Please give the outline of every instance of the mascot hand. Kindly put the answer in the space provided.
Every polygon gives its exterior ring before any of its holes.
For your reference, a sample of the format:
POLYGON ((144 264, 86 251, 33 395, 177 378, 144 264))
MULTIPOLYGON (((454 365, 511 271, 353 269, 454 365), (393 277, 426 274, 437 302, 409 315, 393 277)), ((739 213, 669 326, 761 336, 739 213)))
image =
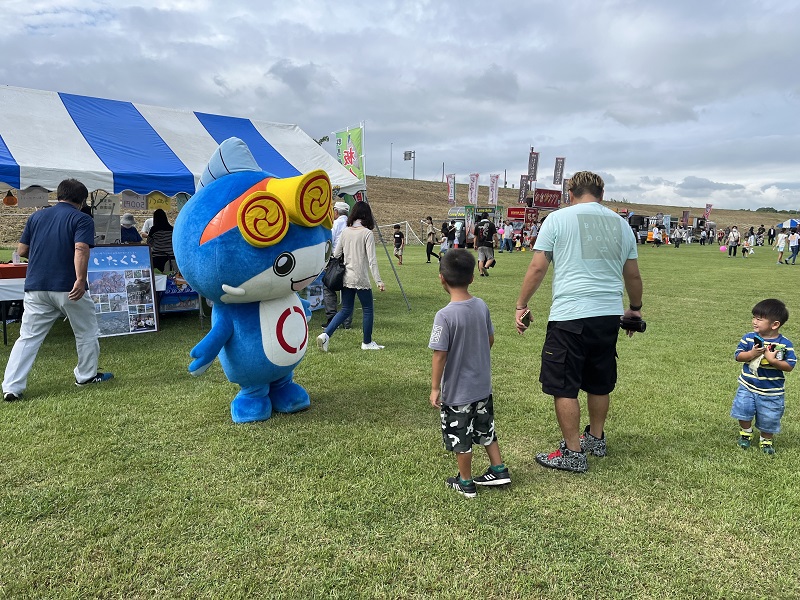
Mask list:
POLYGON ((189 364, 189 371, 192 376, 199 376, 205 373, 206 371, 211 365, 213 361, 203 364, 200 363, 198 359, 189 364))

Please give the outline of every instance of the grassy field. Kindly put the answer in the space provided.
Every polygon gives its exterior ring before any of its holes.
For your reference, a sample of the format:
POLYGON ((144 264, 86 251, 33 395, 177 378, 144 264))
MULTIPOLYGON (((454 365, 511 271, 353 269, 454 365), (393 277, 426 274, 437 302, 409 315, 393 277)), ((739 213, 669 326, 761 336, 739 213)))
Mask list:
MULTIPOLYGON (((531 303, 535 324, 523 337, 513 330, 514 303, 530 253, 502 254, 489 279, 477 278, 471 291, 488 302, 496 329, 492 368, 500 445, 515 482, 507 489, 480 490, 477 500, 469 501, 444 488, 444 478, 456 472, 454 458, 442 450, 437 412, 428 406, 430 355, 427 344, 434 312, 448 301, 432 265, 424 264, 424 248, 407 248, 406 264, 397 270, 412 308, 408 311, 384 253, 378 257, 387 292, 376 295, 375 339, 387 349, 363 353, 359 327, 333 335, 328 355, 311 346, 295 377, 313 396, 310 410, 244 426, 231 423, 228 403, 236 391, 216 364, 199 380, 187 375, 188 351, 205 333, 194 314, 167 316, 159 333, 103 339, 101 368, 115 372, 115 380, 87 390, 73 386, 74 342, 67 324, 58 323, 41 350, 24 401, 0 405, 0 598, 226 598, 259 597, 314 598, 800 598, 800 567, 795 557, 799 529, 800 387, 794 374, 787 376, 787 408, 774 457, 736 448, 738 426, 728 415, 739 368, 732 355, 740 336, 750 328, 751 307, 764 297, 784 298, 793 314, 782 333, 798 341, 795 267, 775 265, 775 252, 760 247, 752 258, 729 259, 714 247, 689 246, 640 249, 647 332, 619 342, 619 380, 606 429, 610 455, 591 459, 589 473, 578 475, 542 469, 532 459, 536 452, 554 449, 560 439, 550 398, 542 395, 538 382, 539 359, 549 304, 549 277, 531 303)), ((310 324, 311 337, 319 333, 324 315, 316 312, 310 324)), ((475 472, 486 467, 485 455, 476 452, 475 472)))

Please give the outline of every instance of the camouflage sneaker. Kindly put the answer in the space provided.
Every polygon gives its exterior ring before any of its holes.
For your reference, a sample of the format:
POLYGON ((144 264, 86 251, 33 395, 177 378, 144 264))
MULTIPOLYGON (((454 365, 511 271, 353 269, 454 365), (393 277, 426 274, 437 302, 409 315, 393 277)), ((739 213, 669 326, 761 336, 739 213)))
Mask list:
POLYGON ((474 480, 467 483, 463 482, 460 477, 460 474, 457 474, 453 477, 447 478, 446 485, 467 498, 475 498, 477 495, 477 489, 475 485, 474 480))
POLYGON ((766 454, 771 455, 775 455, 775 450, 773 444, 773 439, 768 439, 762 438, 759 445, 762 451, 766 454))
POLYGON ((569 450, 562 439, 559 449, 549 454, 545 453, 536 454, 535 460, 544 467, 575 472, 586 472, 588 468, 586 455, 583 451, 577 452, 569 450))
POLYGON ((749 449, 753 436, 753 431, 748 432, 744 430, 740 430, 740 436, 738 442, 738 446, 744 450, 749 449))
POLYGON ((590 427, 588 424, 580 438, 581 450, 586 453, 598 457, 605 457, 607 453, 606 441, 604 431, 599 439, 589 433, 590 427))

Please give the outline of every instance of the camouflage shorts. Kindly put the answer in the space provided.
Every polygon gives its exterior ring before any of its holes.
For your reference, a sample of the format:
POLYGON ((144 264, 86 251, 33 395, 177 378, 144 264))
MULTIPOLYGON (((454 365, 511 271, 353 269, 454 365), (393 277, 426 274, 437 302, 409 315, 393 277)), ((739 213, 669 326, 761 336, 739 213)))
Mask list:
POLYGON ((466 405, 456 406, 441 405, 441 422, 444 447, 449 451, 460 453, 467 453, 472 451, 473 444, 487 446, 497 440, 494 423, 493 398, 492 395, 486 398, 466 405))

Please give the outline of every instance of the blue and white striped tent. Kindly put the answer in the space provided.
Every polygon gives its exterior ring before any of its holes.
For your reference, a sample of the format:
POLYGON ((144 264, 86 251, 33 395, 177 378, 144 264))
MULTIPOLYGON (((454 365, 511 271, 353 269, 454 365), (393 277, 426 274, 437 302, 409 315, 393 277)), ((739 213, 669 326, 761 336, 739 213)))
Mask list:
POLYGON ((352 195, 364 185, 297 126, 136 104, 128 102, 6 86, 0 86, 0 181, 15 189, 39 186, 53 191, 63 179, 74 177, 83 182, 89 190, 104 190, 112 194, 128 190, 141 194, 159 191, 170 197, 181 192, 193 194, 200 175, 219 143, 232 136, 244 140, 261 168, 279 177, 290 177, 318 169, 326 170, 333 185, 352 195))
POLYGON ((776 225, 777 230, 783 228, 789 229, 794 228, 800 226, 800 221, 793 219, 789 219, 785 221, 776 225))

